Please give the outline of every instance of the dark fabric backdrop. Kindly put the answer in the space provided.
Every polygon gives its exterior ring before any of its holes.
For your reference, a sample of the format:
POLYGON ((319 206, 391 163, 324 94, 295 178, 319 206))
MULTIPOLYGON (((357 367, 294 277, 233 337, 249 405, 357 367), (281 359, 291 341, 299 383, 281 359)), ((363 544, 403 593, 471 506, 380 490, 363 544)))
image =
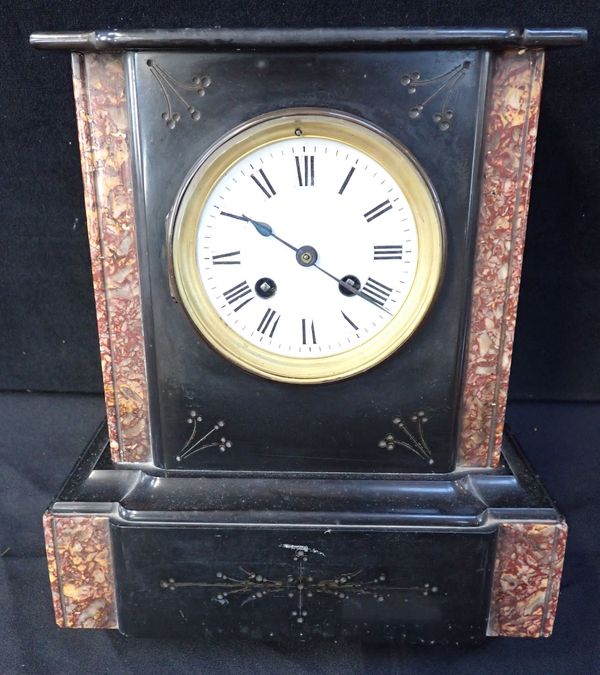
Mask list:
POLYGON ((54 2, 18 1, 0 4, 0 390, 99 392, 101 382, 68 54, 36 51, 28 46, 28 34, 35 30, 67 30, 112 27, 439 25, 587 26, 592 31, 588 47, 551 51, 548 57, 511 388, 512 399, 598 400, 600 396, 600 318, 598 253, 600 246, 598 185, 600 181, 598 108, 600 60, 598 34, 600 10, 594 1, 558 2, 500 0, 493 3, 459 0, 414 0, 407 2, 352 0, 309 1, 255 0, 153 3, 115 1, 92 3, 63 0, 54 2))
MULTIPOLYGON (((98 392, 101 388, 97 343, 68 54, 30 50, 27 40, 31 31, 113 27, 387 25, 583 25, 592 30, 588 47, 551 51, 548 59, 511 390, 512 398, 600 400, 599 226, 600 180, 598 103, 600 63, 598 35, 600 8, 595 1, 558 2, 501 0, 496 2, 415 0, 400 2, 369 0, 254 0, 144 3, 137 0, 88 3, 82 1, 0 0, 0 390, 98 392)), ((43 548, 40 515, 104 412, 98 396, 0 394, 0 673, 252 673, 502 673, 586 675, 600 672, 598 503, 598 405, 513 403, 508 417, 531 459, 571 524, 556 630, 551 640, 492 640, 475 650, 436 648, 425 651, 394 645, 382 648, 343 644, 303 645, 285 649, 233 640, 224 645, 187 641, 128 640, 112 631, 60 631, 54 628, 43 548)))

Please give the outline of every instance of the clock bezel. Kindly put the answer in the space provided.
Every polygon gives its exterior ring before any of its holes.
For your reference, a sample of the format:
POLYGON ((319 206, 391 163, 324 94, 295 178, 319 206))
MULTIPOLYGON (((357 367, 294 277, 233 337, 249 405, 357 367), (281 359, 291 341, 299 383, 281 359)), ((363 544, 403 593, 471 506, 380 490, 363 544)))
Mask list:
POLYGON ((287 108, 273 111, 251 119, 233 129, 211 146, 196 162, 186 177, 178 193, 169 219, 168 236, 169 265, 174 293, 194 326, 211 347, 240 368, 271 380, 299 384, 318 384, 345 379, 366 371, 382 362, 403 345, 415 332, 432 306, 442 278, 446 254, 445 224, 439 199, 427 175, 407 148, 383 130, 363 119, 338 110, 322 108, 287 108), (205 290, 196 261, 196 246, 200 217, 211 192, 224 174, 250 153, 273 142, 298 138, 297 129, 302 130, 302 138, 323 138, 345 143, 365 154, 385 168, 403 191, 414 215, 418 241, 417 267, 411 288, 400 309, 382 329, 366 340, 344 352, 322 356, 290 357, 265 350, 249 342, 231 328, 218 314, 205 290))

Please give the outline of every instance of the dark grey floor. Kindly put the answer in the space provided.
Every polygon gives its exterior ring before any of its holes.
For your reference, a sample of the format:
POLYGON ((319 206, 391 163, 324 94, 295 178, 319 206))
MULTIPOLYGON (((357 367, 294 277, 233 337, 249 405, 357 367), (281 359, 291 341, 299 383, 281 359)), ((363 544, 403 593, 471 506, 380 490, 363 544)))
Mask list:
POLYGON ((471 649, 382 647, 328 643, 285 648, 235 640, 210 644, 185 640, 158 640, 128 639, 109 631, 60 631, 54 626, 44 555, 40 516, 103 415, 102 399, 92 396, 29 394, 0 394, 0 554, 8 549, 0 559, 0 675, 16 673, 162 673, 196 672, 205 673, 345 673, 436 673, 587 674, 600 673, 600 409, 600 405, 524 403, 511 405, 508 416, 528 455, 569 520, 570 532, 562 594, 554 636, 548 640, 491 640, 479 647, 471 649))

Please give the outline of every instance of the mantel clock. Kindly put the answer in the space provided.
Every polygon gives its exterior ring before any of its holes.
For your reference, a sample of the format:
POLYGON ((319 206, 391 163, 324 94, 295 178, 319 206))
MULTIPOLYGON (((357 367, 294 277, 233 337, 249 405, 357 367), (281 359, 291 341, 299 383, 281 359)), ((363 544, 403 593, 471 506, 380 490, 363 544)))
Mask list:
POLYGON ((243 635, 264 639, 350 638, 435 643, 471 643, 487 635, 546 636, 553 630, 567 527, 503 425, 541 88, 544 48, 585 42, 583 29, 390 29, 176 30, 33 34, 32 45, 71 50, 107 416, 43 519, 56 620, 63 627, 117 628, 128 635, 243 635))

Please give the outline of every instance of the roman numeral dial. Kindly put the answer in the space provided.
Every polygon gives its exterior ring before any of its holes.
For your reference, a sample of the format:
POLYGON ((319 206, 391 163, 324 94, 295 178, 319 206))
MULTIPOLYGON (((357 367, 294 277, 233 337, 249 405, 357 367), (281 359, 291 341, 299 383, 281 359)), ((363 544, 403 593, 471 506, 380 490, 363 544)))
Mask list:
POLYGON ((364 217, 368 223, 378 218, 392 209, 392 205, 388 199, 385 200, 368 211, 364 213, 364 217))
POLYGON ((269 338, 272 338, 279 323, 280 317, 274 310, 269 308, 267 309, 262 317, 257 329, 258 332, 264 335, 268 334, 269 338))
POLYGON ((245 280, 232 287, 223 293, 223 296, 229 305, 233 307, 234 312, 237 312, 244 307, 254 299, 253 291, 245 280))
POLYGON ((374 251, 373 256, 375 260, 402 260, 403 244, 398 244, 394 245, 374 245, 373 249, 374 251))
POLYGON ((315 322, 304 318, 301 321, 302 343, 304 345, 310 344, 317 345, 315 322))
POLYGON ((257 173, 253 173, 250 177, 255 184, 268 199, 271 198, 277 194, 266 174, 262 167, 257 173))
POLYGON ((352 167, 349 171, 344 180, 338 192, 338 194, 342 195, 345 191, 355 171, 355 167, 352 167))
POLYGON ((346 322, 355 330, 359 330, 359 328, 346 313, 342 311, 341 313, 346 322))
MULTIPOLYGON (((268 365, 283 362, 300 371, 324 373, 324 380, 333 379, 337 366, 327 371, 326 364, 347 361, 363 366, 377 360, 403 332, 403 312, 419 304, 408 301, 420 269, 428 267, 428 237, 422 236, 413 205, 425 202, 410 198, 405 191, 415 185, 427 185, 426 180, 406 180, 407 162, 401 163, 401 150, 394 149, 392 155, 374 151, 378 144, 369 142, 362 149, 353 143, 363 131, 350 132, 344 141, 329 137, 320 126, 312 132, 291 114, 289 130, 280 138, 275 138, 285 126, 280 120, 251 147, 246 141, 253 126, 246 127, 239 147, 232 140, 224 155, 215 155, 215 177, 199 198, 189 199, 195 233, 187 253, 198 270, 198 279, 185 298, 197 293, 201 331, 212 330, 223 335, 212 345, 240 366, 255 358, 268 365)), ((208 180, 209 173, 201 173, 196 182, 208 180)))
POLYGON ((361 291, 370 298, 373 302, 382 307, 386 303, 394 289, 370 277, 369 278, 361 291))
POLYGON ((314 155, 304 155, 300 157, 296 155, 295 159, 297 176, 298 183, 300 187, 315 186, 315 159, 314 155))
POLYGON ((217 254, 212 256, 213 265, 237 265, 241 264, 240 251, 231 251, 233 252, 217 254))

